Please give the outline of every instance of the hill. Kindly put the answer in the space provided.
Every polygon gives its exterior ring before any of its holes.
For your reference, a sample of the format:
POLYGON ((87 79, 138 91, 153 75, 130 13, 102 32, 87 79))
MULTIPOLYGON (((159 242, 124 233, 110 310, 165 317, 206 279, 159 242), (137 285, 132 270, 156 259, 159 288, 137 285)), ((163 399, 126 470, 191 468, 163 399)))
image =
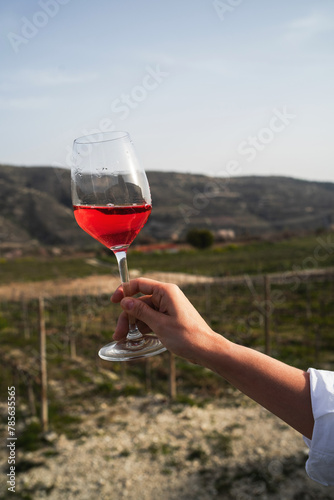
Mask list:
MULTIPOLYGON (((238 237, 276 234, 285 231, 297 232, 303 230, 313 230, 332 227, 334 220, 334 183, 314 182, 284 177, 255 177, 215 178, 199 175, 152 171, 147 173, 152 193, 153 207, 152 215, 139 237, 138 241, 182 239, 190 227, 206 227, 216 232, 222 230, 232 230, 238 237)), ((86 247, 94 245, 93 240, 78 227, 73 217, 70 190, 70 170, 48 167, 20 167, 1 165, 0 170, 0 246, 38 244, 42 245, 86 247)))

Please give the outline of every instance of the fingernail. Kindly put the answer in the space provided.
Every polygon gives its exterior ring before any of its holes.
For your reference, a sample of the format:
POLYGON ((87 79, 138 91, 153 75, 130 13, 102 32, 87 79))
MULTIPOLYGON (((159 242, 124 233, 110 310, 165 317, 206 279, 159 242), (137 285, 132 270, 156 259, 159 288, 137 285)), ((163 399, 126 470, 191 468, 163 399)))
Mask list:
POLYGON ((134 305, 134 301, 133 300, 128 298, 124 298, 121 302, 122 307, 124 307, 126 309, 130 310, 132 309, 134 305))

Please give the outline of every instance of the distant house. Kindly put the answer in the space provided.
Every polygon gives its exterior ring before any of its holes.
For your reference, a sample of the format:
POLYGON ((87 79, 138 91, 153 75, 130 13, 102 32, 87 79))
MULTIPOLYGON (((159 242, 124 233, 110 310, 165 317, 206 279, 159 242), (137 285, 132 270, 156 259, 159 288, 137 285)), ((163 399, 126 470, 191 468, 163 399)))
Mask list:
POLYGON ((215 232, 215 237, 217 241, 225 241, 234 240, 235 238, 235 231, 231 229, 221 229, 215 232))

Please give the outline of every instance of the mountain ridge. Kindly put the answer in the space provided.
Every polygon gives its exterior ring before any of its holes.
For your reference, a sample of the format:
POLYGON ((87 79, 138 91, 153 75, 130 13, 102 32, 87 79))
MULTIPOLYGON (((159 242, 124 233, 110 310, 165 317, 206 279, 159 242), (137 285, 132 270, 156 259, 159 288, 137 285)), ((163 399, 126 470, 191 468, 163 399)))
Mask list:
MULTIPOLYGON (((190 174, 171 172, 147 171, 152 195, 153 205, 152 214, 137 239, 138 242, 158 240, 182 240, 189 229, 195 227, 207 228, 216 233, 229 231, 239 237, 259 237, 281 233, 285 231, 293 232, 332 228, 334 221, 334 183, 304 180, 291 177, 274 176, 212 177, 201 174, 190 174)), ((47 166, 29 167, 0 165, 0 246, 37 244, 44 246, 71 246, 85 248, 93 246, 94 241, 77 226, 73 215, 70 188, 70 170, 47 166)))

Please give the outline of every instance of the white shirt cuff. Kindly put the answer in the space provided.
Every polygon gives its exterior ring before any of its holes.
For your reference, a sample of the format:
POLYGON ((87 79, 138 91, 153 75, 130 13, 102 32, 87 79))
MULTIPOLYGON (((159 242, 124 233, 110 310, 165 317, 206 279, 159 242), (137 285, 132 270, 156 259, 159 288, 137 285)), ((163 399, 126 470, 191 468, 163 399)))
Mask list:
POLYGON ((304 435, 304 441, 310 450, 308 459, 306 463, 306 472, 312 479, 324 485, 334 485, 334 372, 323 370, 316 370, 311 367, 308 371, 310 374, 310 380, 311 400, 314 419, 314 426, 312 439, 307 439, 304 435))

